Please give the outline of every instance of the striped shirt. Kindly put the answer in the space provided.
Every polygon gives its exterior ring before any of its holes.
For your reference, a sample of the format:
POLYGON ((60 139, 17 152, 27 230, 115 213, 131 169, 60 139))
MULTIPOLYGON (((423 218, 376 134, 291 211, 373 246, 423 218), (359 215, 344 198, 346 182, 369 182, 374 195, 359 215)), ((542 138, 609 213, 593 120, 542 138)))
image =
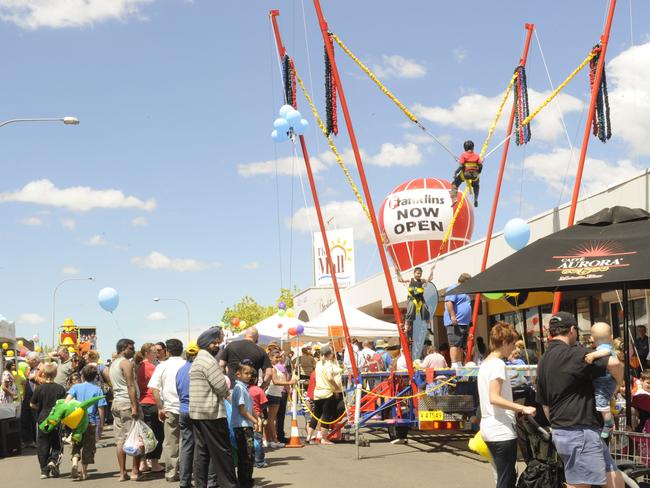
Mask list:
POLYGON ((229 390, 223 372, 216 359, 208 351, 201 349, 192 364, 189 375, 190 381, 190 395, 189 410, 190 418, 197 420, 213 420, 227 417, 224 401, 229 395, 229 390))

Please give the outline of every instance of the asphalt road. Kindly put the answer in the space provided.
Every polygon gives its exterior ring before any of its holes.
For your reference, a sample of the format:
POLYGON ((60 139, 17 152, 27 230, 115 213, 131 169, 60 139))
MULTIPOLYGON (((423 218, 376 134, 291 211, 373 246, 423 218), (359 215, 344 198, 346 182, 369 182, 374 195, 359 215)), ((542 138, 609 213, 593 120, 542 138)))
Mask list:
MULTIPOLYGON (((257 484, 265 488, 288 487, 307 487, 311 488, 328 487, 407 487, 444 486, 448 488, 474 488, 494 485, 491 467, 466 449, 468 437, 464 435, 452 436, 417 435, 410 437, 407 445, 391 445, 384 432, 365 432, 364 437, 371 442, 369 447, 360 448, 361 460, 356 459, 356 446, 352 443, 343 443, 332 446, 311 445, 298 449, 275 449, 267 452, 268 468, 256 469, 254 475, 257 484)), ((70 465, 68 445, 61 469, 62 476, 57 479, 40 480, 35 449, 26 449, 22 455, 0 459, 0 472, 4 484, 30 488, 39 486, 56 487, 75 485, 88 485, 99 488, 118 485, 118 472, 112 433, 110 430, 106 432, 108 447, 98 448, 95 465, 91 467, 88 481, 75 483, 69 478, 70 465)), ((179 486, 175 483, 168 483, 160 475, 137 483, 144 487, 158 487, 179 486)))

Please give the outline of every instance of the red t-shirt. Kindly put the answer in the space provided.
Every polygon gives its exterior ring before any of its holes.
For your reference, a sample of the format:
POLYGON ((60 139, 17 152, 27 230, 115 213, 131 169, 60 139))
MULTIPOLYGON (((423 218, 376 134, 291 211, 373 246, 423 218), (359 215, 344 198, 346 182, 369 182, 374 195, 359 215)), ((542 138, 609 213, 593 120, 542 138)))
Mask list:
POLYGON ((252 400, 253 408, 254 412, 258 417, 262 417, 262 411, 263 407, 268 401, 264 391, 259 386, 255 385, 251 385, 249 388, 249 393, 252 400))
POLYGON ((151 389, 147 386, 156 366, 152 363, 145 359, 139 366, 137 376, 137 382, 140 393, 139 402, 141 404, 146 404, 155 405, 156 403, 151 389))
POLYGON ((464 151, 460 156, 458 161, 460 165, 463 165, 466 169, 470 169, 477 168, 482 164, 482 159, 479 154, 472 151, 464 151))

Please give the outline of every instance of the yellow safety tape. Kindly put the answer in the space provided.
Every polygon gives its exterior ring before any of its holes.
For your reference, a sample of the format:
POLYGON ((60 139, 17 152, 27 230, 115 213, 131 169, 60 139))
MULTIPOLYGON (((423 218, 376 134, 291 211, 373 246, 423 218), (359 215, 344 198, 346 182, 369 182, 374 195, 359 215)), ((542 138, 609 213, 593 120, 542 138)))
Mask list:
POLYGON ((362 61, 353 54, 350 50, 340 39, 336 34, 331 33, 331 38, 337 42, 337 43, 344 51, 367 75, 380 89, 385 94, 396 104, 411 121, 418 123, 417 117, 387 88, 370 70, 362 61))
POLYGON ((327 133, 327 129, 320 116, 317 109, 305 87, 302 80, 295 69, 294 70, 298 83, 303 93, 311 108, 313 114, 321 130, 327 139, 331 150, 337 162, 343 171, 358 201, 362 207, 367 218, 372 222, 372 220, 368 208, 364 202, 362 197, 347 168, 344 163, 340 154, 331 136, 327 133))
POLYGON ((299 387, 297 389, 298 394, 304 406, 309 413, 314 418, 323 425, 331 425, 337 423, 343 419, 347 415, 347 411, 344 411, 342 415, 337 419, 333 421, 325 421, 315 415, 309 406, 309 402, 305 400, 299 387))
POLYGON ((521 125, 524 126, 528 124, 537 116, 539 112, 549 104, 557 95, 594 57, 595 53, 591 52, 579 66, 556 88, 538 108, 525 119, 522 121, 521 125))
POLYGON ((435 259, 439 257, 442 252, 444 247, 449 239, 451 235, 453 228, 461 209, 465 203, 467 199, 467 194, 470 190, 471 186, 466 183, 466 187, 462 194, 462 198, 457 203, 455 211, 449 224, 446 232, 441 243, 438 254, 435 259))
POLYGON ((483 145, 480 154, 481 161, 487 149, 490 141, 502 112, 510 92, 518 76, 517 72, 515 72, 512 77, 505 92, 496 114, 483 145))

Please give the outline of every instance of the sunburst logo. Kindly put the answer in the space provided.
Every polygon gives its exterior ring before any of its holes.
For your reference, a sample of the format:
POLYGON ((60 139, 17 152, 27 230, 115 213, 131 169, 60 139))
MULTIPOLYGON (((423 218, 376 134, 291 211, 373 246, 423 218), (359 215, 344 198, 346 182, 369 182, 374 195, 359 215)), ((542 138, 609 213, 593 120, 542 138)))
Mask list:
POLYGON ((351 247, 347 247, 348 243, 347 240, 343 240, 339 238, 330 242, 330 249, 333 255, 342 256, 345 261, 352 261, 351 254, 353 250, 351 247))
POLYGON ((608 240, 604 241, 591 241, 577 246, 571 250, 569 255, 565 256, 552 256, 555 258, 585 258, 619 256, 623 255, 636 254, 636 252, 624 252, 623 247, 619 242, 608 240))

